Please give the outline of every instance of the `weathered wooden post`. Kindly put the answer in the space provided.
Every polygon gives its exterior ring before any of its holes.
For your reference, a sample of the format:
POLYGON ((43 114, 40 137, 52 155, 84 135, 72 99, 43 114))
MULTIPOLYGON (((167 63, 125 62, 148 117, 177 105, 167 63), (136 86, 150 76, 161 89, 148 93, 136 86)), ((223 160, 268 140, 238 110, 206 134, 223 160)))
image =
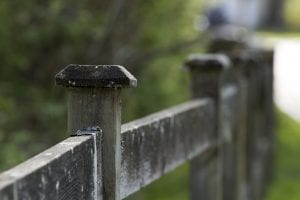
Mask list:
POLYGON ((222 148, 221 149, 222 143, 219 133, 219 106, 221 90, 221 85, 224 72, 230 66, 230 62, 226 56, 215 54, 216 55, 210 54, 208 55, 192 55, 185 64, 189 68, 191 77, 191 90, 193 99, 208 97, 213 99, 216 109, 215 115, 217 120, 214 125, 215 127, 214 135, 211 135, 210 141, 215 143, 217 146, 217 151, 211 156, 205 159, 196 158, 191 161, 190 183, 191 191, 190 195, 192 200, 220 200, 222 197, 222 148))
POLYGON ((209 44, 208 53, 223 53, 229 56, 233 63, 231 68, 225 77, 224 84, 231 85, 230 88, 236 88, 237 92, 224 98, 222 101, 221 113, 225 114, 220 123, 221 132, 224 132, 224 127, 227 127, 231 130, 226 133, 222 133, 227 137, 224 137, 223 153, 223 200, 232 200, 239 199, 243 200, 247 199, 248 191, 246 174, 247 170, 246 154, 247 150, 246 146, 247 134, 246 128, 249 123, 247 121, 248 116, 247 111, 248 107, 249 79, 246 75, 247 67, 250 61, 249 56, 244 52, 249 48, 250 36, 241 28, 237 28, 233 29, 229 28, 228 30, 220 29, 220 32, 215 33, 213 39, 209 44))
POLYGON ((271 176, 272 151, 274 137, 272 128, 273 126, 273 106, 272 81, 273 51, 260 48, 250 50, 249 54, 255 62, 249 67, 250 76, 249 79, 250 87, 249 110, 251 120, 249 120, 248 149, 249 155, 249 172, 250 192, 249 194, 251 199, 258 200, 262 199, 266 189, 267 181, 271 176))
POLYGON ((265 161, 266 165, 265 166, 265 170, 266 180, 265 185, 268 185, 271 181, 273 173, 273 169, 272 167, 274 163, 273 160, 274 155, 275 141, 274 126, 275 122, 274 115, 273 92, 273 76, 274 54, 274 50, 267 49, 263 49, 262 58, 263 56, 262 61, 264 65, 264 72, 265 70, 263 83, 264 99, 263 106, 265 109, 264 113, 265 119, 265 124, 264 128, 265 140, 268 141, 267 147, 266 157, 267 157, 265 161))
POLYGON ((241 52, 236 54, 230 55, 231 59, 233 63, 233 67, 236 75, 236 80, 238 88, 238 110, 239 110, 237 118, 238 118, 237 125, 237 133, 238 131, 237 139, 238 143, 237 144, 237 173, 238 177, 237 181, 238 185, 237 189, 238 191, 237 200, 248 200, 248 187, 247 172, 248 168, 247 163, 247 133, 249 133, 248 129, 248 120, 250 120, 248 114, 248 108, 249 88, 248 71, 252 61, 248 54, 244 52, 241 52))
POLYGON ((136 80, 124 67, 115 65, 75 65, 73 64, 68 66, 56 75, 56 84, 68 87, 68 130, 69 134, 73 135, 79 130, 85 129, 89 127, 99 126, 102 130, 102 147, 103 157, 102 163, 98 163, 98 166, 102 166, 102 181, 98 179, 98 184, 100 184, 98 194, 98 199, 102 199, 102 192, 104 200, 120 200, 120 178, 121 156, 120 141, 121 113, 121 89, 125 87, 134 87, 138 84, 136 80), (103 192, 101 189, 101 184, 103 184, 103 192))
POLYGON ((232 67, 224 73, 224 76, 222 84, 221 99, 219 103, 219 113, 220 117, 219 126, 219 134, 222 139, 223 179, 223 189, 222 194, 223 200, 237 200, 241 194, 241 185, 240 180, 242 175, 242 171, 241 166, 243 161, 242 158, 242 149, 240 148, 243 142, 243 138, 244 134, 242 129, 245 129, 245 118, 243 118, 243 107, 241 99, 242 95, 240 85, 238 80, 239 78, 238 67, 232 64, 232 67))

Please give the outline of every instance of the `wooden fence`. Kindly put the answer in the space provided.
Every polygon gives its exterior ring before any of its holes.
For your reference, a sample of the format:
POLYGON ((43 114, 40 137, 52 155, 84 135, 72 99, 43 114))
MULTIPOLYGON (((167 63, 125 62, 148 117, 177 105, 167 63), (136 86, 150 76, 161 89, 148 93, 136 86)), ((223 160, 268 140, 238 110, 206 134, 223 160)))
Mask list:
POLYGON ((217 54, 213 52, 222 52, 223 45, 220 49, 212 48, 209 54, 191 55, 183 65, 190 71, 192 100, 176 106, 128 123, 121 125, 121 89, 127 87, 136 87, 137 80, 122 66, 107 66, 69 65, 56 75, 56 83, 68 88, 68 129, 70 137, 32 158, 0 175, 0 200, 71 199, 91 199, 120 200, 138 191, 185 162, 190 162, 190 200, 261 200, 270 180, 274 139, 273 128, 272 84, 273 52, 269 50, 248 48, 238 53, 217 54))

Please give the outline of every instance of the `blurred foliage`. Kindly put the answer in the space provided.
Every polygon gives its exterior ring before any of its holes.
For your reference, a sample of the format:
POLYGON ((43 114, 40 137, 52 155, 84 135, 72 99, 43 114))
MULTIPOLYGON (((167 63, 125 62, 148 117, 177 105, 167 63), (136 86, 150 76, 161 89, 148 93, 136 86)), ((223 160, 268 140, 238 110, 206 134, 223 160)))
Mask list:
POLYGON ((187 55, 184 53, 182 54, 176 54, 172 56, 168 56, 165 58, 155 60, 149 63, 144 69, 141 75, 138 80, 138 86, 137 88, 125 91, 125 99, 127 100, 123 108, 123 116, 125 121, 132 120, 150 113, 155 112, 187 100, 189 93, 188 80, 187 73, 181 68, 181 64, 187 55))
POLYGON ((300 30, 300 22, 299 18, 300 8, 300 1, 298 0, 286 0, 285 2, 284 11, 284 15, 287 26, 290 29, 295 29, 300 30))
POLYGON ((126 66, 137 78, 139 82, 137 89, 127 90, 124 95, 124 121, 128 121, 165 107, 184 101, 188 95, 187 79, 180 66, 187 53, 193 50, 199 50, 201 46, 198 41, 192 42, 198 37, 198 33, 193 28, 193 20, 200 13, 201 3, 197 0, 163 0, 159 1, 151 0, 103 0, 99 1, 91 0, 65 0, 28 0, 24 1, 8 0, 0 0, 0 7, 0 58, 2 62, 0 69, 0 171, 8 168, 52 145, 66 137, 66 117, 65 90, 54 86, 54 75, 65 66, 70 63, 89 64, 118 64, 126 66))

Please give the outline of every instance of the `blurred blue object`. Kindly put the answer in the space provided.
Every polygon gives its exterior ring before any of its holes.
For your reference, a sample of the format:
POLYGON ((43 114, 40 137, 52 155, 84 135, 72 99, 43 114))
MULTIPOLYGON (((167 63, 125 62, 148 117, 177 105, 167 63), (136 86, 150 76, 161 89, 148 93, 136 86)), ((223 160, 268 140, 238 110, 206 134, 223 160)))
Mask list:
POLYGON ((228 19, 226 18, 226 14, 224 8, 223 10, 223 5, 222 5, 215 7, 208 10, 205 15, 206 15, 209 25, 209 27, 214 27, 222 25, 228 24, 228 19))

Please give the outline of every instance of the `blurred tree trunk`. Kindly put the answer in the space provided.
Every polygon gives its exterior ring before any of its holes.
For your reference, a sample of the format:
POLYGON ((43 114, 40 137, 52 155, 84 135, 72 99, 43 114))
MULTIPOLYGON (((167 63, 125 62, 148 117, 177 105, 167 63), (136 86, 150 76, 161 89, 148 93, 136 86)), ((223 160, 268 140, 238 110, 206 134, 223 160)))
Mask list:
POLYGON ((271 27, 278 28, 282 28, 284 25, 283 10, 284 12, 284 0, 270 0, 269 3, 269 13, 267 17, 265 25, 271 27))

